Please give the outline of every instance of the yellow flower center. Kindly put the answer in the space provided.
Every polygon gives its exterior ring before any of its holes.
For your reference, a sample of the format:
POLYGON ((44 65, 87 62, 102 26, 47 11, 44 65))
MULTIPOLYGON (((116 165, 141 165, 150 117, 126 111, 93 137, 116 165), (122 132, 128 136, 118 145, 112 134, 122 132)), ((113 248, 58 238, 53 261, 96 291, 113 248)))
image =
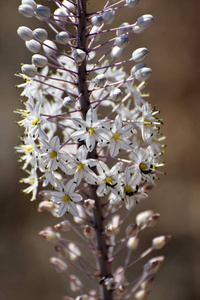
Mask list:
POLYGON ((139 166, 140 170, 144 170, 148 168, 148 166, 144 163, 142 161, 142 164, 141 162, 139 166))
POLYGON ((131 186, 125 186, 124 189, 125 193, 131 193, 133 190, 131 186))
POLYGON ((113 136, 114 139, 117 140, 119 139, 120 135, 116 133, 114 133, 113 136))
POLYGON ((34 147, 31 145, 22 145, 22 147, 24 150, 29 151, 33 150, 34 147))
POLYGON ((70 196, 68 195, 66 195, 62 197, 62 201, 65 202, 70 201, 70 196))
POLYGON ((110 184, 111 182, 112 184, 112 178, 110 177, 106 177, 106 183, 110 184))
POLYGON ((94 129, 91 127, 90 128, 89 127, 87 131, 89 134, 93 134, 94 133, 94 129))
POLYGON ((37 119, 32 120, 31 124, 32 122, 32 125, 37 125, 39 122, 41 120, 37 118, 37 119))
POLYGON ((57 157, 57 152, 56 151, 52 151, 49 156, 52 160, 54 158, 57 157))
POLYGON ((30 177, 32 178, 29 178, 30 183, 31 182, 35 181, 35 177, 30 177))
POLYGON ((83 169, 83 164, 81 163, 79 163, 76 167, 77 170, 79 171, 83 169))

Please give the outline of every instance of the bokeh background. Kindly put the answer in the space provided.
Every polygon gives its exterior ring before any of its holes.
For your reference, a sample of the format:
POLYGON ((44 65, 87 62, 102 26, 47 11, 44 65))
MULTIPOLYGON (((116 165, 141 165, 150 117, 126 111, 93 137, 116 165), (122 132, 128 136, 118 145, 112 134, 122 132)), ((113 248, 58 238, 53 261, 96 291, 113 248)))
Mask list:
MULTIPOLYGON (((164 120, 164 125, 162 130, 167 137, 167 151, 165 156, 167 176, 163 176, 148 199, 140 204, 140 209, 153 209, 161 214, 160 221, 150 234, 156 235, 165 234, 170 234, 174 237, 167 247, 154 255, 164 254, 166 259, 154 282, 149 300, 196 300, 200 299, 200 193, 200 151, 199 132, 200 110, 199 90, 200 74, 199 56, 200 50, 199 27, 199 0, 141 0, 136 9, 129 9, 117 19, 118 25, 125 21, 132 23, 141 15, 147 13, 154 15, 155 19, 154 25, 147 31, 140 35, 136 35, 129 46, 127 54, 139 46, 144 46, 151 50, 146 62, 154 70, 147 89, 151 92, 151 103, 161 110, 161 116, 164 120)), ((40 26, 39 21, 27 19, 18 14, 17 8, 21 1, 1 0, 0 5, 1 16, 0 21, 0 95, 1 99, 0 136, 1 195, 0 208, 0 299, 5 300, 56 300, 67 294, 68 286, 66 279, 56 272, 49 262, 49 258, 55 254, 53 247, 38 236, 38 231, 49 225, 53 225, 56 221, 46 213, 41 214, 37 213, 37 202, 29 203, 29 197, 19 193, 22 186, 17 183, 23 175, 20 169, 13 147, 19 143, 18 136, 21 130, 14 124, 18 117, 12 112, 21 105, 17 102, 20 92, 13 86, 20 82, 13 74, 20 69, 20 62, 29 63, 31 55, 16 34, 17 28, 22 25, 26 25, 33 29, 40 26)), ((91 5, 100 7, 101 1, 91 0, 91 5)))

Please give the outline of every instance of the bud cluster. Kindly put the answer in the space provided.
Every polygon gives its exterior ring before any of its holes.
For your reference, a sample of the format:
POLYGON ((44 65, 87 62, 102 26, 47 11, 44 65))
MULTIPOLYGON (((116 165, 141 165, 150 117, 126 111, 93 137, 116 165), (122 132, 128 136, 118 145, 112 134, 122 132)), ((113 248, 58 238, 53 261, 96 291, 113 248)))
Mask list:
POLYGON ((141 33, 153 23, 153 17, 147 14, 140 17, 132 24, 125 22, 117 27, 109 28, 119 11, 134 8, 140 0, 107 1, 102 10, 95 13, 88 13, 88 5, 85 0, 66 0, 62 1, 54 0, 55 8, 53 13, 48 6, 39 5, 33 0, 22 0, 18 13, 28 18, 34 17, 46 23, 54 34, 50 37, 46 29, 39 27, 33 30, 25 26, 20 26, 17 31, 20 38, 24 41, 27 48, 33 55, 30 63, 23 64, 19 75, 25 82, 16 87, 23 88, 21 96, 26 98, 23 102, 25 108, 15 111, 23 118, 17 123, 24 128, 24 135, 20 137, 22 144, 15 148, 21 155, 20 159, 23 163, 23 169, 29 176, 20 180, 29 185, 23 192, 32 194, 31 201, 39 197, 42 201, 38 207, 39 213, 47 209, 53 216, 63 218, 53 229, 49 227, 40 232, 41 236, 54 244, 58 257, 51 257, 50 262, 67 277, 72 291, 78 295, 74 298, 66 297, 64 299, 127 299, 134 294, 137 299, 145 299, 150 290, 150 284, 164 257, 155 257, 145 264, 140 276, 134 279, 125 279, 125 271, 154 250, 161 249, 171 237, 161 236, 153 239, 152 244, 136 261, 130 262, 132 253, 138 247, 140 231, 156 225, 160 214, 149 211, 138 214, 135 223, 127 226, 126 221, 129 215, 140 201, 146 198, 162 172, 157 169, 165 164, 162 159, 165 147, 163 143, 165 137, 159 132, 163 121, 156 116, 159 112, 145 100, 149 95, 142 92, 152 71, 143 61, 148 53, 148 49, 143 47, 133 51, 129 59, 124 60, 123 55, 132 35, 141 33), (69 263, 80 272, 84 272, 93 283, 94 289, 87 291, 79 278, 75 275, 68 274, 69 263), (67 232, 72 230, 82 239, 78 242, 64 238, 60 232, 67 232), (122 266, 114 266, 115 258, 119 256, 126 247, 127 255, 122 266), (86 261, 82 255, 81 247, 87 247, 91 254, 91 261, 86 261), (124 229, 124 238, 119 237, 118 233, 124 229), (130 67, 129 71, 123 70, 125 65, 130 67), (107 32, 112 37, 106 40, 107 32))

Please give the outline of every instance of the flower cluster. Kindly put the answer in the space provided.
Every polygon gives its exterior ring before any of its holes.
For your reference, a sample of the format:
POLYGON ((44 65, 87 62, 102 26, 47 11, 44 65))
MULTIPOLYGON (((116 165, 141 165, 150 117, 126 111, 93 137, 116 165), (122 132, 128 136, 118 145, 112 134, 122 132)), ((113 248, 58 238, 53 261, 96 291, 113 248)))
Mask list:
MULTIPOLYGON (((153 21, 152 15, 143 15, 133 24, 124 23, 114 28, 109 28, 119 10, 135 7, 140 0, 107 1, 102 10, 96 13, 87 13, 88 5, 85 0, 76 1, 66 0, 53 0, 56 7, 54 13, 46 6, 36 4, 34 0, 23 0, 18 10, 24 17, 35 17, 49 26, 53 33, 49 38, 48 31, 40 27, 33 30, 25 26, 18 27, 17 33, 32 54, 32 64, 23 64, 19 75, 25 82, 17 86, 24 89, 21 95, 27 100, 22 100, 25 108, 15 111, 23 118, 17 123, 24 128, 24 134, 21 138, 21 145, 15 148, 21 155, 20 159, 23 163, 23 169, 29 176, 20 181, 30 185, 23 192, 32 194, 31 201, 38 197, 43 200, 39 205, 38 211, 49 210, 55 217, 62 217, 63 221, 54 226, 56 230, 69 231, 72 227, 88 245, 95 260, 94 267, 89 264, 87 269, 79 248, 74 241, 68 241, 50 227, 44 230, 39 234, 56 244, 58 256, 50 259, 58 270, 68 275, 71 289, 75 292, 84 291, 74 299, 127 299, 139 288, 141 289, 135 294, 137 299, 145 299, 154 274, 163 260, 163 256, 149 260, 133 288, 129 288, 132 282, 128 283, 125 279, 125 270, 133 265, 129 261, 133 249, 137 247, 140 232, 144 229, 155 225, 160 216, 152 211, 143 212, 137 216, 136 223, 128 226, 126 230, 126 237, 115 242, 115 238, 127 217, 119 216, 124 206, 131 212, 140 201, 147 197, 161 171, 157 170, 164 164, 162 157, 165 146, 162 141, 166 138, 159 132, 163 121, 156 116, 159 112, 145 100, 149 95, 142 92, 152 71, 143 62, 149 51, 144 47, 134 50, 130 59, 122 60, 124 52, 132 35, 140 33, 147 29, 153 21), (86 292, 78 276, 68 274, 66 260, 72 261, 75 267, 85 273, 101 289, 101 297, 97 288, 86 292), (111 262, 126 245, 128 249, 128 254, 124 264, 113 271, 111 262), (129 72, 125 72, 123 65, 131 66, 129 72), (104 39, 107 33, 112 36, 108 40, 104 39), (80 227, 72 224, 81 223, 80 227), (41 186, 48 189, 41 190, 41 186)), ((161 236, 153 240, 152 245, 141 258, 165 245, 169 238, 161 236)))

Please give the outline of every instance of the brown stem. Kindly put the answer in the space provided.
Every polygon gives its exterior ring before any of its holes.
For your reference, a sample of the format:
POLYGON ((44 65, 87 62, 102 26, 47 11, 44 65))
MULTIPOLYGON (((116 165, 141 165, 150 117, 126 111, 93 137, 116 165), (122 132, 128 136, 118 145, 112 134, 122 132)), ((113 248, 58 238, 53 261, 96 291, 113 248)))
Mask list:
MULTIPOLYGON (((105 230, 101 200, 96 194, 96 186, 90 184, 90 198, 95 200, 95 207, 93 210, 93 221, 95 230, 96 244, 98 251, 97 257, 99 274, 100 278, 100 284, 101 300, 113 300, 112 291, 106 289, 103 279, 109 277, 111 272, 111 267, 108 261, 108 247, 106 244, 106 238, 104 234, 105 230)), ((87 53, 87 48, 86 25, 87 23, 86 0, 77 0, 77 12, 78 16, 77 37, 77 48, 81 49, 87 53)), ((80 101, 81 108, 83 119, 86 119, 86 114, 90 107, 89 95, 86 81, 87 79, 86 62, 86 58, 78 67, 78 86, 79 94, 81 94, 80 101)), ((93 151, 89 153, 89 158, 97 158, 96 146, 93 151)))

